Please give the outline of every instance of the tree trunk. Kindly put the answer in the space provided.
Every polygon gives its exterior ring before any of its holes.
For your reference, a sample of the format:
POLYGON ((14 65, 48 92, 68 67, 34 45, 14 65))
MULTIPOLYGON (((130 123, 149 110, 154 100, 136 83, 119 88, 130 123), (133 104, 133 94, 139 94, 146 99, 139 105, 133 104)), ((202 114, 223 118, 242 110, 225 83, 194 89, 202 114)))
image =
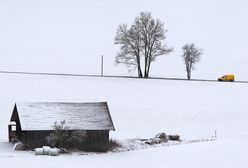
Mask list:
POLYGON ((138 77, 142 78, 143 76, 142 72, 139 66, 138 69, 138 77))
POLYGON ((191 78, 191 71, 189 70, 187 70, 187 79, 190 80, 191 78))
POLYGON ((190 80, 190 76, 188 72, 187 75, 187 79, 190 80))
POLYGON ((151 56, 150 55, 149 60, 147 66, 147 72, 146 77, 149 77, 149 74, 151 62, 150 60, 151 56))
POLYGON ((147 77, 145 78, 149 77, 149 65, 146 66, 148 66, 146 71, 144 77, 147 77))
POLYGON ((142 78, 143 76, 142 70, 141 69, 140 60, 140 56, 137 56, 137 65, 138 73, 138 77, 142 78))
POLYGON ((193 64, 190 63, 186 64, 187 78, 189 81, 191 78, 191 73, 192 65, 193 64))

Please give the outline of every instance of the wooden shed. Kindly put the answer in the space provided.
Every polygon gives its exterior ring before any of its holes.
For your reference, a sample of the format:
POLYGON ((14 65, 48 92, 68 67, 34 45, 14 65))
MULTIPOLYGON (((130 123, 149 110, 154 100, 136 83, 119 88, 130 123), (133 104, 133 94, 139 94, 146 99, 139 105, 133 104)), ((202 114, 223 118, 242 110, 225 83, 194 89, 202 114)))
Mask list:
POLYGON ((80 149, 90 151, 107 151, 109 146, 109 130, 115 130, 108 107, 107 102, 81 103, 74 103, 52 102, 25 102, 21 103, 16 103, 14 107, 10 121, 9 130, 9 142, 15 137, 22 141, 27 147, 31 148, 40 147, 48 144, 46 138, 54 131, 53 128, 54 123, 57 122, 66 121, 66 125, 70 131, 78 130, 82 130, 86 132, 87 136, 86 141, 80 145, 80 149))

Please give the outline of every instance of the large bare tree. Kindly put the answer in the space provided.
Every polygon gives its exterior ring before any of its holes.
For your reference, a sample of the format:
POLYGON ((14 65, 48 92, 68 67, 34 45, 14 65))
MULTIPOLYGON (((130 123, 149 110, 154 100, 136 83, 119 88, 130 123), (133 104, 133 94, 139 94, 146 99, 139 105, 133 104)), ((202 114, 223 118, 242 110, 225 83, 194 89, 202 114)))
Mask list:
POLYGON ((164 41, 166 38, 165 33, 168 31, 164 27, 164 23, 157 19, 155 20, 152 16, 150 12, 141 12, 139 16, 135 20, 133 24, 129 27, 125 24, 123 24, 118 27, 116 35, 114 40, 116 44, 120 44, 120 50, 117 55, 115 61, 118 64, 125 64, 130 70, 137 69, 138 75, 140 77, 148 77, 150 71, 151 63, 155 61, 158 56, 165 55, 169 53, 174 49, 168 48, 164 41))
POLYGON ((193 66, 197 63, 200 62, 201 57, 202 53, 202 49, 201 49, 197 47, 196 47, 194 43, 190 43, 192 44, 186 44, 182 47, 183 53, 183 55, 182 55, 186 68, 187 75, 187 79, 190 80, 191 78, 191 71, 194 70, 195 67, 193 66))

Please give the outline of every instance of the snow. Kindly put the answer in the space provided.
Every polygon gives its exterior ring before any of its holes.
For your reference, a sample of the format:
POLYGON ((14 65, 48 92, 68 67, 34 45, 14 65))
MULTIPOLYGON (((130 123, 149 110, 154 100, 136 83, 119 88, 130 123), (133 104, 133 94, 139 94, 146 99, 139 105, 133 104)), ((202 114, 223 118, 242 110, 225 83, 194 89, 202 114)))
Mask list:
POLYGON ((247 144, 245 140, 239 139, 221 139, 223 140, 215 141, 183 145, 179 145, 159 148, 154 148, 143 150, 139 150, 130 152, 118 153, 97 154, 81 155, 75 155, 71 156, 65 155, 57 157, 43 156, 32 156, 30 152, 21 156, 13 156, 15 157, 7 156, 1 157, 1 164, 7 167, 15 167, 17 163, 21 167, 31 168, 35 166, 39 168, 48 167, 71 167, 75 168, 84 167, 118 167, 122 168, 127 167, 150 167, 161 168, 166 166, 171 168, 188 167, 197 168, 222 167, 231 168, 235 167, 244 168, 247 166, 247 161, 246 157, 247 151, 247 144), (238 142, 244 145, 234 145, 238 142))
POLYGON ((218 139, 214 142, 204 142, 187 145, 183 144, 176 146, 160 147, 153 149, 147 149, 130 152, 84 155, 60 156, 56 158, 48 158, 36 157, 30 152, 13 152, 11 146, 1 145, 0 162, 13 167, 14 163, 8 161, 11 159, 22 166, 26 165, 24 160, 30 160, 26 167, 31 167, 40 162, 43 164, 37 166, 51 166, 56 163, 64 167, 70 163, 75 167, 83 164, 95 167, 101 164, 121 167, 133 165, 150 167, 155 165, 155 167, 163 167, 165 162, 173 167, 182 166, 183 162, 178 162, 183 159, 189 165, 196 167, 204 163, 201 167, 207 166, 213 167, 213 162, 202 162, 203 159, 209 160, 214 159, 216 165, 233 167, 239 160, 240 162, 237 167, 243 167, 243 163, 247 163, 247 161, 242 159, 247 155, 247 151, 243 149, 247 146, 247 123, 248 113, 247 96, 248 85, 240 83, 202 82, 159 80, 127 79, 115 78, 68 77, 54 76, 20 75, 8 74, 1 74, 0 94, 4 95, 0 102, 0 111, 2 111, 0 121, 1 134, 0 139, 4 144, 7 140, 7 126, 15 101, 46 101, 57 102, 61 101, 65 102, 72 101, 79 102, 108 101, 109 108, 117 131, 111 132, 110 137, 124 142, 126 139, 147 138, 153 137, 157 132, 165 132, 169 134, 180 134, 183 140, 210 138, 215 135, 216 129, 218 139), (226 158, 220 155, 230 150, 229 154, 226 158), (235 157, 237 161, 231 162, 229 157, 235 157), (147 158, 150 157, 149 164, 147 158), (126 159, 130 160, 126 164, 126 159), (238 149, 242 150, 238 153, 238 149))
POLYGON ((21 127, 23 131, 36 130, 52 130, 53 126, 55 122, 59 123, 65 120, 65 124, 69 129, 73 129, 75 130, 79 129, 84 130, 114 130, 114 126, 112 122, 110 114, 108 110, 108 106, 106 102, 77 103, 73 102, 67 103, 69 102, 62 102, 58 103, 54 102, 18 102, 14 104, 16 105, 21 127))
MULTIPOLYGON (((148 80, 113 78, 101 78, 0 74, 0 162, 3 167, 51 167, 121 167, 164 167, 179 168, 183 167, 202 168, 222 167, 229 168, 235 167, 240 168, 247 167, 248 143, 247 123, 248 113, 248 85, 244 83, 233 83, 157 80, 148 80), (107 100, 116 131, 110 133, 110 137, 124 142, 128 139, 147 138, 153 137, 157 132, 165 132, 169 134, 178 134, 186 141, 212 138, 217 132, 217 140, 208 142, 191 143, 136 150, 128 152, 98 154, 92 153, 85 155, 74 154, 55 157, 34 156, 33 152, 12 151, 13 145, 7 143, 7 127, 15 102, 101 102, 107 100)), ((192 42, 204 50, 201 63, 197 65, 191 77, 199 79, 216 79, 225 74, 234 74, 236 80, 248 81, 248 61, 247 52, 248 25, 246 21, 248 16, 247 7, 247 2, 243 0, 208 0, 160 0, 148 1, 134 0, 118 1, 108 0, 104 1, 94 0, 90 1, 72 0, 39 0, 35 1, 27 0, 0 1, 0 70, 89 74, 100 74, 100 56, 104 54, 104 75, 136 75, 135 71, 128 74, 126 68, 114 65, 114 57, 118 49, 112 42, 118 25, 122 23, 130 24, 140 11, 151 11, 154 16, 164 21, 169 30, 167 36, 168 46, 175 46, 175 51, 168 56, 159 58, 156 63, 152 64, 151 75, 159 77, 175 77, 186 78, 183 62, 181 58, 181 48, 185 43, 192 42)))
MULTIPOLYGON (((113 136, 121 139, 132 138, 141 138, 150 137, 159 132, 177 133, 183 136, 192 136, 207 137, 213 135, 215 130, 221 135, 235 134, 246 130, 246 119, 248 114, 245 112, 248 110, 247 101, 248 95, 245 94, 248 88, 247 84, 231 83, 224 83, 176 81, 150 80, 102 78, 72 77, 38 76, 1 74, 1 89, 0 94, 5 96, 1 99, 0 110, 4 112, 4 117, 0 119, 1 128, 6 128, 15 102, 37 102, 41 101, 50 102, 94 102, 108 101, 109 108, 117 131, 113 132, 113 136), (241 130, 237 132, 234 130, 241 130)), ((6 139, 6 134, 1 134, 0 139, 6 139)))

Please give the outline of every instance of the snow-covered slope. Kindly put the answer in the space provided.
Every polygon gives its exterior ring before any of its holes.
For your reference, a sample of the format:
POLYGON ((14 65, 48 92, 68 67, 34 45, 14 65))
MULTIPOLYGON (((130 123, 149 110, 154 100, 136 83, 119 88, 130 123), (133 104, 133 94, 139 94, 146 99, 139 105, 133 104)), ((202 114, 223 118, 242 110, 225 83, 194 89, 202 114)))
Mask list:
POLYGON ((247 145, 245 139, 239 139, 231 140, 226 139, 212 142, 194 144, 190 144, 182 146, 176 146, 136 151, 124 153, 112 153, 96 155, 95 154, 85 155, 78 155, 68 156, 68 155, 56 157, 32 156, 31 153, 26 152, 23 156, 15 154, 15 158, 11 154, 0 157, 1 164, 7 167, 14 167, 18 164, 19 167, 27 168, 31 168, 35 167, 39 168, 50 167, 71 167, 76 168, 87 167, 94 168, 98 167, 119 168, 133 167, 144 168, 151 168, 149 167, 160 168, 166 167, 175 168, 187 167, 194 168, 211 168, 220 167, 231 168, 235 167, 240 168, 247 168, 247 145), (236 144, 238 140, 240 144, 236 144))
POLYGON ((0 104, 0 127, 1 131, 0 138, 0 162, 7 166, 13 167, 16 163, 23 167, 31 167, 36 166, 40 167, 58 164, 62 167, 66 167, 71 164, 74 167, 86 166, 97 167, 102 164, 106 167, 114 167, 118 166, 123 167, 164 167, 164 164, 174 167, 190 166, 191 167, 243 167, 247 162, 244 156, 248 154, 246 149, 248 137, 247 130, 248 126, 247 122, 248 114, 247 96, 248 84, 232 83, 204 82, 177 81, 130 79, 101 78, 81 77, 72 77, 0 74, 0 93, 1 97, 0 104), (61 156, 57 158, 51 158, 35 157, 31 152, 13 152, 10 146, 3 142, 7 142, 7 126, 15 101, 52 101, 73 102, 108 101, 109 106, 113 119, 116 128, 116 132, 111 132, 111 138, 120 140, 132 138, 148 138, 161 131, 172 134, 179 133, 185 140, 208 138, 214 136, 216 129, 218 140, 213 142, 202 142, 198 144, 184 145, 157 148, 117 154, 110 153, 101 155, 77 156, 61 156), (28 164, 25 163, 29 160, 28 164))
MULTIPOLYGON (((74 77, 38 76, 1 74, 0 93, 1 97, 0 106, 1 116, 0 121, 1 127, 6 132, 9 119, 14 103, 28 101, 34 102, 38 101, 67 102, 75 102, 108 101, 114 122, 117 131, 112 134, 114 138, 122 139, 125 138, 137 138, 150 137, 161 130, 169 133, 178 133, 187 138, 192 137, 209 137, 213 135, 215 130, 222 136, 240 135, 245 134, 247 127, 247 123, 246 119, 248 114, 247 96, 248 84, 208 82, 173 81, 128 79, 100 78, 74 77)), ((2 140, 7 138, 6 134, 0 134, 2 140)))

